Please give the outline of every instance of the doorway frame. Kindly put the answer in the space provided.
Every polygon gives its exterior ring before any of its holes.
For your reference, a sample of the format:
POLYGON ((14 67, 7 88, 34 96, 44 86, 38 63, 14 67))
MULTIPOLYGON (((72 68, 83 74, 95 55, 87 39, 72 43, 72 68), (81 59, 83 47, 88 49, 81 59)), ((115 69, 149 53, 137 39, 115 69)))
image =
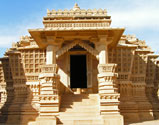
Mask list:
POLYGON ((87 78, 87 55, 83 54, 79 54, 77 55, 71 54, 70 57, 70 85, 71 89, 81 88, 85 89, 89 87, 87 87, 87 81, 88 83, 87 78), (79 70, 80 64, 79 62, 81 61, 81 62, 83 65, 79 70), (81 76, 79 80, 78 78, 79 78, 78 75, 81 76), (83 72, 78 72, 81 70, 83 72), (75 78, 73 77, 77 77, 77 79, 75 78), (83 60, 80 60, 79 59, 79 58, 81 59, 83 60), (78 62, 77 61, 77 60, 80 61, 78 62), (72 62, 73 60, 73 64, 72 62))
POLYGON ((71 55, 86 55, 86 61, 87 75, 86 73, 87 81, 87 88, 92 88, 92 56, 89 52, 85 51, 70 51, 68 52, 67 53, 67 70, 68 76, 67 81, 69 88, 71 88, 71 84, 70 73, 70 59, 71 55))

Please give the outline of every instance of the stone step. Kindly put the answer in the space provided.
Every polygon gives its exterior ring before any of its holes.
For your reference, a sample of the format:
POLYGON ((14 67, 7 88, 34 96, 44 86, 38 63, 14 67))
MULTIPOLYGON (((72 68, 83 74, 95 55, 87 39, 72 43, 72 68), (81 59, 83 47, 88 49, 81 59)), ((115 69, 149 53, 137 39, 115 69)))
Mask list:
POLYGON ((88 97, 98 96, 98 94, 66 94, 62 96, 74 96, 75 97, 76 96, 81 96, 86 97, 90 96, 88 97))
POLYGON ((73 100, 88 99, 95 99, 100 95, 96 94, 75 94, 77 95, 69 94, 65 94, 67 95, 63 95, 62 98, 63 100, 67 100, 72 99, 70 100, 74 99, 73 100))
POLYGON ((64 107, 60 108, 60 112, 74 112, 72 111, 77 112, 90 112, 99 111, 99 106, 89 106, 91 107, 82 106, 84 107, 80 106, 81 107, 78 106, 74 107, 76 106, 72 106, 72 108, 65 107, 67 108, 64 107))
POLYGON ((66 95, 62 95, 66 97, 79 98, 84 98, 86 99, 91 98, 95 98, 100 96, 97 94, 64 94, 66 95))
POLYGON ((92 103, 98 104, 98 100, 92 99, 84 99, 82 100, 69 100, 63 101, 65 100, 60 101, 63 103, 61 104, 66 103, 79 102, 85 102, 89 103, 87 102, 92 103))
POLYGON ((84 102, 91 101, 89 102, 94 101, 98 101, 98 99, 97 98, 85 99, 86 98, 82 99, 78 99, 74 98, 76 99, 70 98, 67 99, 67 98, 63 99, 62 98, 61 102, 84 102))
POLYGON ((89 106, 98 105, 98 102, 91 102, 87 101, 89 102, 65 102, 61 104, 61 107, 65 106, 63 105, 68 105, 68 106, 72 105, 76 106, 76 105, 89 106))
POLYGON ((62 103, 66 103, 69 102, 67 103, 78 102, 88 102, 98 104, 98 101, 100 100, 96 99, 74 99, 70 98, 67 100, 63 100, 62 98, 61 103, 64 104, 62 103))
POLYGON ((64 116, 74 116, 72 117, 77 116, 81 117, 90 116, 94 116, 92 117, 100 115, 100 112, 60 112, 59 115, 63 117, 64 116))
POLYGON ((102 120, 65 120, 61 122, 60 120, 59 123, 56 125, 103 125, 103 124, 102 120))
POLYGON ((70 125, 76 125, 74 124, 83 125, 103 125, 102 122, 100 115, 99 106, 99 95, 97 94, 70 94, 66 95, 63 95, 61 101, 60 112, 58 118, 58 124, 70 125))
POLYGON ((57 116, 61 121, 66 120, 100 120, 101 119, 99 115, 95 115, 91 114, 93 115, 77 115, 79 116, 75 115, 76 116, 68 115, 70 116, 66 115, 57 116))
POLYGON ((72 105, 74 104, 67 105, 69 104, 66 105, 64 104, 59 107, 61 108, 76 108, 74 109, 80 108, 84 108, 84 109, 90 106, 90 107, 94 107, 96 105, 78 105, 80 104, 72 105))

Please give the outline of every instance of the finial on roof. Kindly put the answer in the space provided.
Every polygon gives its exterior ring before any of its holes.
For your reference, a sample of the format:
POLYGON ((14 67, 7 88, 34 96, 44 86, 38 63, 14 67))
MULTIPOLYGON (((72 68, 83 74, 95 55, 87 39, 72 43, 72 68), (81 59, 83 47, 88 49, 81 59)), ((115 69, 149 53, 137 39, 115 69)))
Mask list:
POLYGON ((73 10, 77 10, 80 9, 80 8, 76 2, 73 8, 73 10))

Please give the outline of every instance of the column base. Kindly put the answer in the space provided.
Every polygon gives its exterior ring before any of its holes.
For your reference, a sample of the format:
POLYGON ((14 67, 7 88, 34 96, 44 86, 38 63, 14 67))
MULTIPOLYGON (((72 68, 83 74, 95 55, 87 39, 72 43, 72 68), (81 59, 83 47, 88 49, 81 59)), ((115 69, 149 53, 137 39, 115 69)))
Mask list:
POLYGON ((124 116, 124 122, 126 125, 132 123, 142 122, 140 120, 140 118, 138 112, 130 112, 128 111, 124 113, 120 113, 124 116))

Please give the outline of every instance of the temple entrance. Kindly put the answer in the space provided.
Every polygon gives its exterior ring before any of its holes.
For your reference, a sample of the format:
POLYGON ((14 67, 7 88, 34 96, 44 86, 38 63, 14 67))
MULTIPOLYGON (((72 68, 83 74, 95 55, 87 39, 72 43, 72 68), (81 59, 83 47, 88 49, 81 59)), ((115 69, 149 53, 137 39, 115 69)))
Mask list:
POLYGON ((87 72, 86 59, 86 55, 71 55, 70 58, 70 82, 71 88, 87 88, 87 72))

